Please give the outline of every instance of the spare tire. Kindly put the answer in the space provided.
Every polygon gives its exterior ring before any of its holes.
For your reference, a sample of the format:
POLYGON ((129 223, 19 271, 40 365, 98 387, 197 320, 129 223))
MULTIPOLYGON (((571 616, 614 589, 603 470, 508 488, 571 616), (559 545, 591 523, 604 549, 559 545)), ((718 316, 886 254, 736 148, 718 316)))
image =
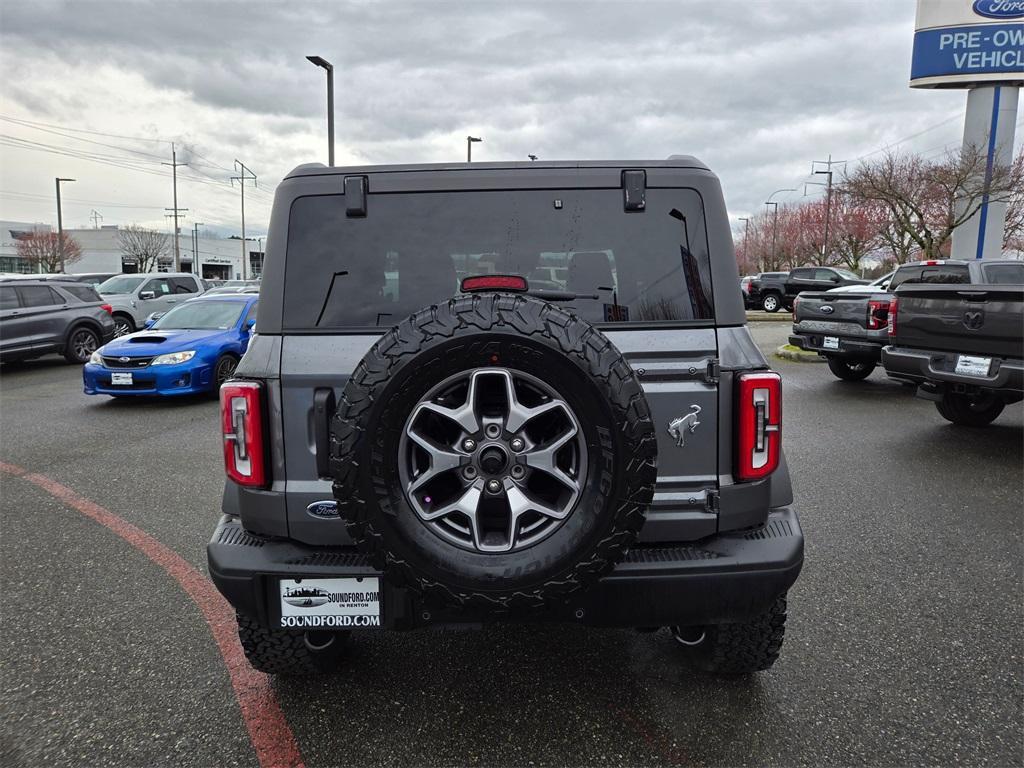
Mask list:
POLYGON ((608 338, 577 316, 530 296, 477 293, 417 312, 384 335, 359 363, 346 386, 331 426, 331 466, 339 510, 354 541, 393 582, 446 606, 504 610, 539 607, 563 601, 608 571, 624 556, 643 523, 656 478, 656 440, 647 401, 632 369, 608 338))

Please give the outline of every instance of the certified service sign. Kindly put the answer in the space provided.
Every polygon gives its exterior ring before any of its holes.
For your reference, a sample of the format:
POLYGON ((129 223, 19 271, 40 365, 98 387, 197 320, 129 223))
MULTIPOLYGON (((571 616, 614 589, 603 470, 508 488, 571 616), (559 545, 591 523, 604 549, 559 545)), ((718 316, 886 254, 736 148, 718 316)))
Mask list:
POLYGON ((1024 0, 918 0, 910 86, 915 87, 968 87, 980 83, 1024 83, 1024 0))

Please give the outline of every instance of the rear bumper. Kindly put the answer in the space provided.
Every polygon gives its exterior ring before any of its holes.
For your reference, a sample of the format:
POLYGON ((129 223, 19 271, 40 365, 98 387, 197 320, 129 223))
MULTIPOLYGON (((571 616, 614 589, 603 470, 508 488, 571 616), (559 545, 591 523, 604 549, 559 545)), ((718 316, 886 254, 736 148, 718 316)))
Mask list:
POLYGON ((888 375, 893 378, 920 383, 931 383, 957 391, 992 390, 1008 394, 1019 394, 1024 392, 1024 360, 993 358, 988 376, 972 376, 955 373, 955 369, 959 355, 955 352, 937 351, 891 346, 885 346, 882 351, 882 362, 888 375))
MULTIPOLYGON (((764 527, 733 535, 717 535, 690 545, 637 546, 612 572, 565 605, 553 606, 522 621, 566 621, 595 626, 638 627, 711 624, 746 620, 764 612, 796 581, 803 564, 803 536, 795 510, 786 507, 773 510, 764 527)), ((350 547, 311 547, 288 541, 268 541, 246 533, 236 518, 224 515, 208 546, 209 572, 216 586, 238 612, 252 617, 265 626, 278 627, 280 619, 279 578, 379 576, 365 555, 350 547)), ((449 612, 423 603, 418 595, 381 579, 383 628, 402 630, 441 625, 521 620, 517 617, 477 611, 449 612)))
POLYGON ((789 343, 803 350, 815 352, 823 355, 870 360, 874 362, 879 362, 883 342, 877 342, 840 336, 836 334, 796 332, 789 336, 789 343), (825 349, 823 345, 825 336, 832 336, 838 338, 839 349, 825 349))

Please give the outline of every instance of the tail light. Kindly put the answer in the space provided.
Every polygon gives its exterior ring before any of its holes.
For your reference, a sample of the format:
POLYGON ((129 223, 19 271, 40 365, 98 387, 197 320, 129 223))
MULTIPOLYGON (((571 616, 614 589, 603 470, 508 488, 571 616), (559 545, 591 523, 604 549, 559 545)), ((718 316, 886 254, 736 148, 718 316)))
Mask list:
POLYGON ((898 302, 897 296, 893 296, 889 303, 887 327, 887 331, 890 338, 896 335, 897 320, 898 302))
POLYGON ((761 371, 741 374, 737 377, 737 422, 735 475, 738 481, 756 480, 765 477, 775 471, 779 465, 781 453, 781 377, 777 372, 761 371))
POLYGON ((113 309, 112 305, 108 304, 102 304, 101 303, 100 308, 104 310, 109 314, 112 315, 113 311, 113 309))
POLYGON ((792 316, 795 318, 797 314, 797 306, 800 300, 799 294, 794 297, 791 308, 792 316))
POLYGON ((751 283, 752 282, 748 281, 747 282, 743 284, 743 291, 748 295, 750 294, 751 290, 751 283))
POLYGON ((889 321, 890 305, 890 301, 886 300, 869 300, 868 304, 867 327, 870 330, 877 330, 887 326, 889 321))
POLYGON ((523 292, 528 291, 528 283, 524 277, 512 275, 484 275, 482 276, 473 276, 464 278, 461 283, 461 291, 465 293, 477 291, 496 290, 523 292))
POLYGON ((241 486, 262 487, 266 485, 266 470, 262 399, 263 387, 258 382, 239 381, 226 383, 220 388, 221 415, 224 446, 224 456, 226 475, 241 486))

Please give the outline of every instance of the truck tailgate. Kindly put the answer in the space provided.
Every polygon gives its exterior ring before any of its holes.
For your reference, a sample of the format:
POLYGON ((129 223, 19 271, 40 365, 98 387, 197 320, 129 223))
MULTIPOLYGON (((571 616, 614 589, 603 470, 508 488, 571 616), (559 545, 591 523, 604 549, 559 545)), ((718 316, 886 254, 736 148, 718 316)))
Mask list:
POLYGON ((914 284, 901 286, 897 292, 898 312, 894 345, 1018 359, 1024 357, 1024 285, 928 285, 914 284))
POLYGON ((873 296, 888 302, 888 295, 871 292, 857 293, 838 293, 817 292, 800 294, 795 307, 795 322, 803 328, 825 332, 843 333, 856 336, 865 334, 867 327, 868 302, 873 296))

